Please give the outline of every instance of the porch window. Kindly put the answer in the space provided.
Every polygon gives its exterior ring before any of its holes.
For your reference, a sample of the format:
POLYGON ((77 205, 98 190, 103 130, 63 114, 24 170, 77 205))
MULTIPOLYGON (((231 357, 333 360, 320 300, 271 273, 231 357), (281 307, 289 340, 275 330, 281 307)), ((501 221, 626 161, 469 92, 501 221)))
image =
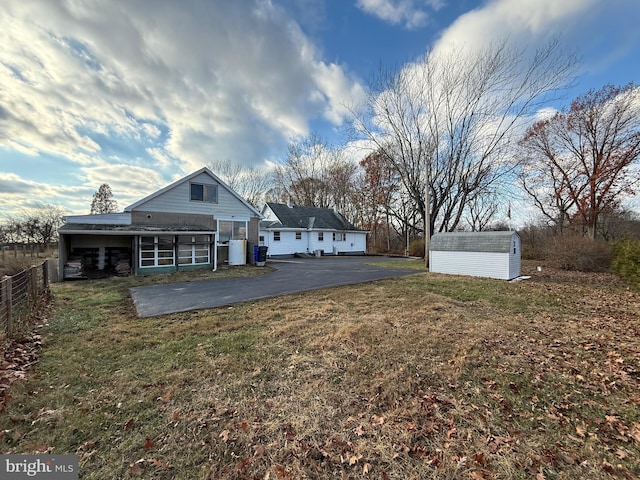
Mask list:
POLYGON ((318 241, 324 241, 324 232, 318 232, 318 241))
POLYGON ((295 233, 295 239, 297 240, 301 240, 302 238, 302 233, 298 231, 296 232, 295 233))
POLYGON ((247 239, 247 221, 234 221, 218 220, 219 243, 226 243, 230 240, 242 240, 247 239))
POLYGON ((193 265, 206 264, 210 263, 210 235, 196 235, 194 236, 184 235, 178 237, 178 265, 193 265))
POLYGON ((279 231, 274 231, 273 233, 274 237, 273 240, 276 241, 280 241, 281 239, 281 232, 279 231))
POLYGON ((140 239, 140 268, 148 267, 171 266, 175 265, 174 244, 174 236, 142 236, 140 239))

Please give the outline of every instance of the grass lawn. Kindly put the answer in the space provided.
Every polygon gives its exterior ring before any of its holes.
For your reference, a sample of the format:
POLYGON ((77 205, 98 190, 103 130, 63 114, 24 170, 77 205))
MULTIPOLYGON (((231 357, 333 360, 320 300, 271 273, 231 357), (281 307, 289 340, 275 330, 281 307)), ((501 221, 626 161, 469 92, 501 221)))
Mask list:
MULTIPOLYGON (((225 308, 141 319, 136 317, 126 289, 150 279, 120 278, 55 284, 50 325, 42 330, 42 357, 27 381, 13 383, 6 409, 0 415, 1 453, 77 453, 82 479, 495 479, 573 479, 640 478, 640 294, 610 275, 538 271, 530 267, 532 279, 515 283, 423 273, 396 279, 292 295, 225 308)), ((250 275, 256 268, 238 271, 250 275)))

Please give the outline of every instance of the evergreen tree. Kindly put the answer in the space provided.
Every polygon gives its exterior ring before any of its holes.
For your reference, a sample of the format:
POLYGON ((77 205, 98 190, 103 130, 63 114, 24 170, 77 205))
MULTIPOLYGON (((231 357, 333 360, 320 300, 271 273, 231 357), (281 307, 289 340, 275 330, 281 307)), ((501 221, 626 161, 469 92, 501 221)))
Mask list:
POLYGON ((97 214, 112 213, 117 210, 117 202, 112 199, 113 195, 111 188, 108 184, 104 183, 99 188, 97 192, 93 196, 90 214, 97 214))

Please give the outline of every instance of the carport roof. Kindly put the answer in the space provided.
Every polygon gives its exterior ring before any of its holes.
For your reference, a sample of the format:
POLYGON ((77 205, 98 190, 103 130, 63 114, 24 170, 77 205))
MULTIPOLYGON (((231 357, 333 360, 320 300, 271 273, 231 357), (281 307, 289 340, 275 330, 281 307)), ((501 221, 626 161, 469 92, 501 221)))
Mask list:
POLYGON ((216 234, 217 232, 201 226, 189 225, 143 225, 139 224, 121 225, 87 224, 66 224, 57 231, 62 234, 77 234, 100 235, 135 235, 171 233, 186 234, 216 234))

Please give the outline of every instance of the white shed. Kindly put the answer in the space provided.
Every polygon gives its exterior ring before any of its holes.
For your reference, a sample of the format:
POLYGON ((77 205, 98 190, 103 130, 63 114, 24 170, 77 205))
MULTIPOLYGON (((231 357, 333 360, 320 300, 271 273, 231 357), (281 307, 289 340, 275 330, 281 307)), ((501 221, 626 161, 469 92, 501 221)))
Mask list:
POLYGON ((465 275, 510 280, 520 276, 521 268, 521 247, 519 234, 512 231, 491 231, 489 232, 463 232, 441 233, 434 234, 429 244, 429 264, 431 272, 438 273, 465 275))

